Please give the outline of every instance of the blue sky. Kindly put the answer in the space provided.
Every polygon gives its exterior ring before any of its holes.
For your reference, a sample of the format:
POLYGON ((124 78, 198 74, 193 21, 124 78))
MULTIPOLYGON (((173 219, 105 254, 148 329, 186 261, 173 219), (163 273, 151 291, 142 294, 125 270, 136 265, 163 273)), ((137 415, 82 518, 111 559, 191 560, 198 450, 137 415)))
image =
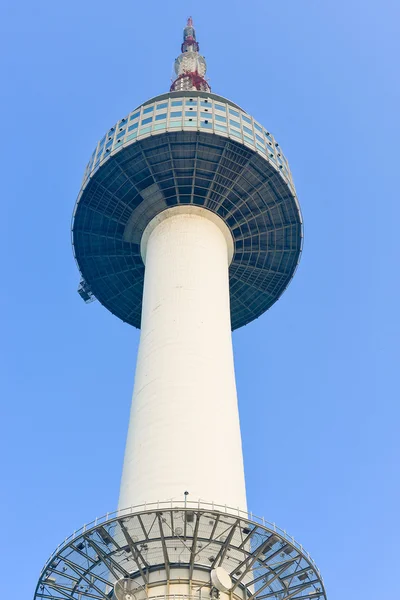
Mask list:
POLYGON ((233 335, 250 509, 285 528, 309 550, 322 571, 330 600, 394 598, 399 530, 398 258, 399 95, 398 65, 400 8, 397 1, 269 0, 203 2, 185 1, 71 0, 67 2, 6 0, 0 10, 1 109, 3 140, 1 147, 3 230, 0 240, 2 257, 1 430, 2 597, 32 598, 40 568, 59 542, 84 523, 116 507, 139 332, 121 323, 97 303, 86 306, 76 292, 78 277, 70 245, 70 218, 85 166, 96 143, 108 127, 146 99, 167 90, 186 17, 192 13, 214 92, 234 100, 274 133, 289 160, 305 220, 305 246, 299 270, 284 296, 268 313, 233 335))

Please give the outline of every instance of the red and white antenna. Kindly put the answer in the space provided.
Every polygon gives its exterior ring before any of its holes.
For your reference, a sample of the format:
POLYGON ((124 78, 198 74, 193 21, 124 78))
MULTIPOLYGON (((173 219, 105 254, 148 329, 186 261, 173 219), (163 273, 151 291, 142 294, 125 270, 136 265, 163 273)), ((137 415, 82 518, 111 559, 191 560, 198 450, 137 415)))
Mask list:
POLYGON ((189 17, 183 32, 183 42, 181 46, 181 54, 175 61, 174 69, 177 77, 173 82, 169 91, 211 91, 210 87, 205 77, 207 67, 206 62, 203 56, 199 54, 199 45, 196 39, 196 34, 193 25, 192 17, 189 17))

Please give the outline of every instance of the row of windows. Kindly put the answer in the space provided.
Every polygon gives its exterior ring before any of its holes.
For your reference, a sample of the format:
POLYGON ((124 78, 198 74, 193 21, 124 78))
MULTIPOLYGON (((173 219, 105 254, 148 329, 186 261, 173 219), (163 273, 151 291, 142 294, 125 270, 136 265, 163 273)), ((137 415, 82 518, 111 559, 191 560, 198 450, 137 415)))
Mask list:
MULTIPOLYGON (((200 107, 206 107, 200 113, 202 117, 206 118, 209 116, 205 111, 211 111, 214 106, 215 118, 225 123, 226 117, 218 114, 217 111, 228 112, 229 117, 240 119, 251 126, 252 120, 244 114, 239 112, 228 105, 224 105, 206 100, 199 100, 200 107)), ((163 102, 155 105, 144 107, 142 113, 142 117, 155 111, 168 109, 168 102, 163 102)), ((186 99, 185 104, 185 116, 191 116, 187 110, 197 112, 197 100, 190 99, 186 99)), ((263 133, 271 141, 273 140, 272 136, 257 123, 253 122, 255 128, 259 133, 263 133)), ((184 102, 183 100, 171 100, 170 107, 182 107, 184 102)), ((140 120, 140 110, 132 114, 129 118, 130 121, 140 120)), ((171 111, 171 117, 173 118, 182 116, 179 111, 171 111)), ((160 120, 164 116, 160 114, 156 114, 155 119, 160 120)), ((119 122, 120 131, 126 119, 124 119, 119 122)), ((232 126, 239 127, 234 120, 230 119, 232 126)), ((111 128, 108 135, 113 135, 115 128, 111 128)), ((144 119, 141 124, 152 122, 144 119)), ((250 128, 247 132, 252 135, 250 128)), ((99 146, 102 147, 102 139, 99 146)))
POLYGON ((239 138, 248 144, 256 148, 287 172, 287 161, 280 152, 279 146, 268 131, 245 114, 231 107, 208 99, 200 99, 187 98, 176 100, 171 99, 143 107, 120 121, 100 140, 97 150, 93 154, 87 168, 87 174, 93 168, 97 168, 102 157, 111 152, 113 146, 117 147, 122 145, 123 139, 126 143, 140 135, 145 135, 151 132, 166 129, 168 124, 161 121, 167 121, 169 108, 169 121, 168 128, 181 127, 196 127, 199 119, 199 128, 212 129, 239 138))

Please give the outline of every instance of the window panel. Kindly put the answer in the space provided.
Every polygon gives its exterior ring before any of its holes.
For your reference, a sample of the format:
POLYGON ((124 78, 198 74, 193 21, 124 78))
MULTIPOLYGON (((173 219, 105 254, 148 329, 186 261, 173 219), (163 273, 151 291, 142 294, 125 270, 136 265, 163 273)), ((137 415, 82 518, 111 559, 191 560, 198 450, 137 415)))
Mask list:
POLYGON ((240 129, 240 123, 236 122, 232 120, 229 120, 229 122, 230 126, 235 127, 239 129, 240 129))

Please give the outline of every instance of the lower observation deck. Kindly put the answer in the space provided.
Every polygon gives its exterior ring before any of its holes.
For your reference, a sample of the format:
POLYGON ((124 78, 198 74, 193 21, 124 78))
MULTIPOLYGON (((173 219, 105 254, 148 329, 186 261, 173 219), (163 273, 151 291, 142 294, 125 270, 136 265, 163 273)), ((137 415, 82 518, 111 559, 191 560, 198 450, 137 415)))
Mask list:
POLYGON ((274 525, 247 513, 212 504, 171 501, 135 507, 109 514, 85 526, 64 541, 48 560, 41 574, 35 595, 35 600, 108 600, 113 597, 114 584, 120 579, 129 580, 134 590, 132 597, 137 600, 162 598, 179 600, 216 598, 220 596, 210 580, 211 571, 220 566, 230 577, 230 587, 221 597, 240 600, 326 600, 324 585, 317 566, 303 547, 285 532, 274 525))
POLYGON ((140 327, 144 272, 144 267, 140 252, 140 237, 150 220, 164 210, 177 205, 195 205, 210 210, 222 218, 231 232, 234 243, 234 255, 229 271, 232 330, 240 327, 261 315, 279 298, 291 280, 299 260, 302 246, 302 220, 288 164, 278 144, 270 132, 237 106, 224 98, 203 92, 172 92, 150 100, 113 126, 98 144, 86 169, 83 185, 75 209, 73 223, 73 240, 75 256, 82 275, 81 295, 87 300, 94 296, 113 313, 127 323, 140 327))

